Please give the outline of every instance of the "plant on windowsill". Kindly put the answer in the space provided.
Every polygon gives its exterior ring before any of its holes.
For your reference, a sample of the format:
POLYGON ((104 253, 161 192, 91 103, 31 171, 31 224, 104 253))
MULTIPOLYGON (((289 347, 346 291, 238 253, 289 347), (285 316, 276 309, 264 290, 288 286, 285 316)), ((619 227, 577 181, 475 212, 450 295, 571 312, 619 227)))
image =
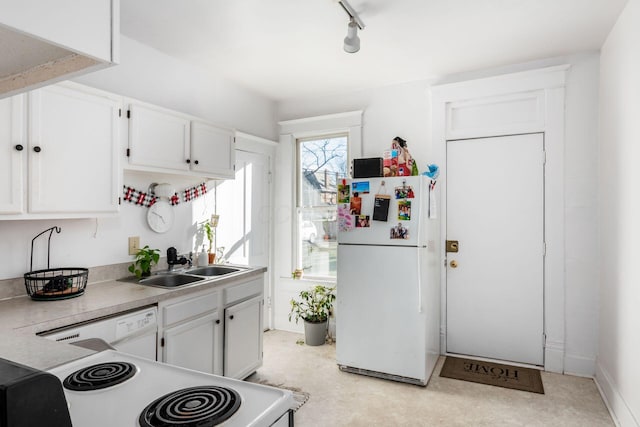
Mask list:
POLYGON ((299 300, 291 299, 291 310, 289 314, 289 322, 293 317, 298 324, 299 319, 303 319, 305 328, 305 344, 314 346, 321 345, 325 343, 328 327, 328 319, 330 315, 333 304, 336 298, 335 293, 335 287, 329 287, 322 285, 317 285, 308 290, 302 290, 299 295, 299 300))
POLYGON ((152 266, 157 264, 160 258, 159 249, 152 249, 147 245, 140 249, 139 249, 135 257, 134 263, 128 267, 129 272, 133 273, 139 279, 150 275, 152 266))

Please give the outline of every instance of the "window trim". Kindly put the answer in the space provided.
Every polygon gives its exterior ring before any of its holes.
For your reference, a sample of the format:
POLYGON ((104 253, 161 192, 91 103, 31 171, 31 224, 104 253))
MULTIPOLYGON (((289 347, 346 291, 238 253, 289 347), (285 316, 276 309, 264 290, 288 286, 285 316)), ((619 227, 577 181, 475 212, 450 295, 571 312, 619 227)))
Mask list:
MULTIPOLYGON (((297 140, 335 134, 346 134, 348 139, 348 166, 354 158, 362 157, 362 122, 363 110, 354 111, 292 120, 282 121, 278 123, 280 127, 280 141, 291 144, 289 153, 291 162, 290 178, 294 184, 292 193, 290 197, 291 214, 289 228, 292 237, 289 267, 290 272, 296 268, 298 256, 297 249, 298 233, 297 226, 299 216, 297 194, 298 188, 296 175, 298 170, 297 161, 297 140)), ((323 280, 321 277, 313 280, 323 280)), ((324 278, 334 281, 334 278, 324 278)))

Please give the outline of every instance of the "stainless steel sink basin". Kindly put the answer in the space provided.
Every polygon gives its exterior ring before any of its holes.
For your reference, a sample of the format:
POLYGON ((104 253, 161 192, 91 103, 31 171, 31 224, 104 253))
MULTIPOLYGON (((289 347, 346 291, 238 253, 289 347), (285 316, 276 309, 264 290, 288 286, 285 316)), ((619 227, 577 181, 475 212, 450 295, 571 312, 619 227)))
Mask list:
POLYGON ((189 274, 204 276, 217 276, 224 275, 237 272, 243 270, 240 268, 225 266, 214 265, 212 266, 199 267, 190 269, 186 272, 189 274))
POLYGON ((194 283, 205 280, 204 278, 187 275, 177 274, 164 274, 162 275, 156 275, 149 278, 144 279, 140 280, 139 284, 169 288, 181 286, 194 283))

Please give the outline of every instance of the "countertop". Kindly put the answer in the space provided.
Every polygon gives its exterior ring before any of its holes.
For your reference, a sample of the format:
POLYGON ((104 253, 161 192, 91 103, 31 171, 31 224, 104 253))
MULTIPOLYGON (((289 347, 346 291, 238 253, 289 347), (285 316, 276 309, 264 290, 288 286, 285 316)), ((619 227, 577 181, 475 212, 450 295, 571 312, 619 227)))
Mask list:
POLYGON ((162 301, 204 290, 218 288, 222 289, 263 274, 267 268, 259 267, 230 275, 213 277, 205 281, 175 289, 167 289, 113 280, 93 283, 88 285, 83 295, 71 299, 56 301, 34 301, 27 295, 0 301, 0 357, 35 368, 45 370, 94 353, 93 351, 68 344, 55 342, 36 336, 37 333, 80 323, 155 304, 162 301))

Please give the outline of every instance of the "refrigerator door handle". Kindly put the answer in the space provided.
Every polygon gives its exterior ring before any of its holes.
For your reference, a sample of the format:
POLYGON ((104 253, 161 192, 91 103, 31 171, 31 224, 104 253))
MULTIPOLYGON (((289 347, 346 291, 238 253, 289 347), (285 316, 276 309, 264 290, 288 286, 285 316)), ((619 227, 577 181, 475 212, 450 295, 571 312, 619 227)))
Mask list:
POLYGON ((418 312, 421 313, 423 312, 422 295, 422 268, 421 256, 417 256, 417 265, 418 277, 417 281, 418 291, 418 312))

